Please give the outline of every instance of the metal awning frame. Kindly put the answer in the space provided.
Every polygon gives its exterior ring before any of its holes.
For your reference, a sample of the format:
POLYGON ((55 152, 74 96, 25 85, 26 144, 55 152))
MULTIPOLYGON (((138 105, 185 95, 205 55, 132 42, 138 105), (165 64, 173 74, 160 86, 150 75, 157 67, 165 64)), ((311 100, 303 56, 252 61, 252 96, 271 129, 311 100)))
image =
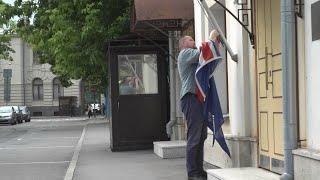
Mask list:
MULTIPOLYGON (((252 8, 250 9, 243 9, 243 8, 238 10, 238 17, 237 17, 226 7, 220 2, 217 0, 213 0, 218 4, 233 17, 245 30, 249 35, 250 41, 252 46, 253 44, 254 46, 254 35, 252 31, 251 33, 247 27, 248 26, 242 23, 244 22, 241 22, 239 18, 239 14, 240 10, 250 10, 251 12, 251 18, 252 16, 252 8)), ((251 7, 252 5, 252 0, 251 1, 251 7)), ((245 5, 243 4, 238 4, 241 5, 245 5)), ((204 0, 200 0, 202 1, 204 0)), ((252 18, 251 19, 252 21, 252 18)))
MULTIPOLYGON (((213 24, 217 29, 217 30, 221 37, 223 43, 225 44, 226 48, 230 55, 233 61, 234 60, 236 63, 238 59, 237 53, 236 55, 232 50, 225 37, 213 14, 209 8, 205 0, 197 0, 201 7, 205 12, 208 16, 208 18, 209 22, 213 24)), ((234 18, 245 30, 248 34, 250 39, 251 45, 254 45, 254 34, 248 30, 247 26, 242 23, 239 19, 238 17, 237 17, 227 8, 220 2, 217 0, 213 0, 218 4, 234 18)), ((252 6, 252 3, 251 4, 252 6)), ((252 13, 252 10, 251 11, 252 13)))
POLYGON ((231 57, 232 60, 236 62, 238 61, 238 55, 234 53, 225 36, 217 22, 214 15, 213 14, 209 8, 206 2, 206 1, 201 0, 197 0, 197 1, 201 7, 208 16, 208 19, 211 24, 214 25, 219 34, 221 38, 222 43, 224 44, 231 57))

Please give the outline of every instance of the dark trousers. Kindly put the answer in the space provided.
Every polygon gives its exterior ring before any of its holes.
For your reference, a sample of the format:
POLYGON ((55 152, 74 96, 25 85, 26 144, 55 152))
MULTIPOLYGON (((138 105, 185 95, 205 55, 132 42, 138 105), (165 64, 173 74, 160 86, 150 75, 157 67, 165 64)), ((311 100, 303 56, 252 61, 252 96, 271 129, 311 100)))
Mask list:
POLYGON ((188 93, 181 100, 181 109, 185 116, 187 123, 187 155, 186 159, 187 161, 187 166, 188 176, 199 176, 203 170, 203 156, 204 142, 207 137, 207 125, 204 120, 203 111, 203 106, 194 94, 188 93))
POLYGON ((92 111, 88 111, 88 118, 90 119, 92 115, 92 111))

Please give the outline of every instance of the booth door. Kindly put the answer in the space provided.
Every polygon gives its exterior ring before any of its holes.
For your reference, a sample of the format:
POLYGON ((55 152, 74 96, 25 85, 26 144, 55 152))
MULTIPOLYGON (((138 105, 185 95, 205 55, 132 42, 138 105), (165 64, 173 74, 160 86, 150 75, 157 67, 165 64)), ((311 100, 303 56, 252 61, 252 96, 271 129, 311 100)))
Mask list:
POLYGON ((165 60, 158 57, 158 53, 146 53, 142 54, 118 54, 114 56, 115 62, 112 66, 115 68, 113 81, 117 82, 112 84, 117 87, 114 88, 113 109, 115 113, 112 117, 112 143, 111 147, 113 151, 122 150, 131 150, 153 148, 153 141, 165 140, 165 127, 167 115, 166 112, 166 96, 165 89, 166 75, 164 69, 165 60))

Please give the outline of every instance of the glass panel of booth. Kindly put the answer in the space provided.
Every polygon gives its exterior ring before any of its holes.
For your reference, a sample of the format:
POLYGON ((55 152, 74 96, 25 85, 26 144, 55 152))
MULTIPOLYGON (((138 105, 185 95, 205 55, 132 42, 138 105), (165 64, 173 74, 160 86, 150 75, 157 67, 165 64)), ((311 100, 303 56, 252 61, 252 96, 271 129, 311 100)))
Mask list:
POLYGON ((129 55, 118 55, 118 73, 119 81, 119 95, 124 95, 145 94, 158 94, 158 83, 157 54, 131 54, 129 55))

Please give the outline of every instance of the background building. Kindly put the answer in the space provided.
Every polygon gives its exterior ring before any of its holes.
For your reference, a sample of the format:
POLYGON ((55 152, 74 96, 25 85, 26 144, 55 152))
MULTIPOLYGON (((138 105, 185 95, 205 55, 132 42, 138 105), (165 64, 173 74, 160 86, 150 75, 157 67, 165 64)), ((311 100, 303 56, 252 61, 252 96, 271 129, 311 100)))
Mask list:
POLYGON ((16 51, 12 55, 13 61, 0 60, 0 105, 24 105, 30 108, 32 116, 48 116, 59 115, 59 96, 73 96, 77 97, 75 113, 80 115, 83 111, 84 98, 84 84, 79 80, 72 80, 73 85, 67 88, 62 87, 60 82, 56 75, 51 72, 49 64, 40 64, 36 54, 32 51, 31 47, 20 38, 18 37, 13 37, 11 41, 11 46, 16 51))

